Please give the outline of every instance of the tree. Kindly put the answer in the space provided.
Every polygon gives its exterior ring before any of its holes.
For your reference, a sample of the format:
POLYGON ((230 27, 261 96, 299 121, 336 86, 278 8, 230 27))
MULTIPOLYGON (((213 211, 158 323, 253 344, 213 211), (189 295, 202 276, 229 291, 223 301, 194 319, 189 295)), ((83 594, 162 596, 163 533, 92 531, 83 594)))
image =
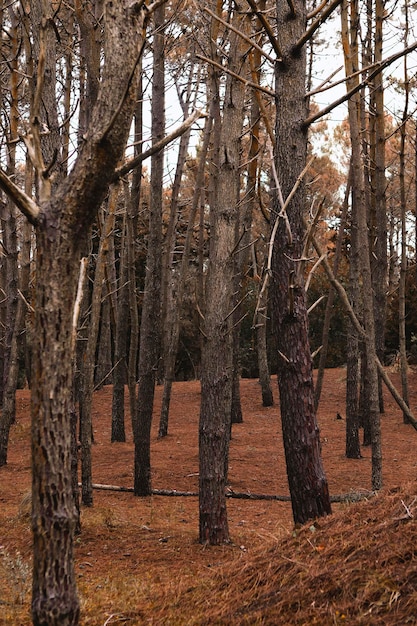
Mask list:
POLYGON ((39 48, 36 89, 31 110, 31 127, 40 200, 36 204, 1 171, 0 176, 1 186, 35 227, 37 239, 37 275, 33 356, 32 403, 32 522, 34 546, 32 616, 35 625, 45 624, 61 626, 79 624, 79 607, 73 563, 73 537, 76 515, 71 482, 71 431, 70 424, 72 405, 73 357, 75 342, 73 323, 73 307, 78 278, 80 251, 85 235, 106 193, 116 167, 122 156, 131 123, 138 76, 137 63, 141 53, 148 10, 141 3, 122 0, 116 3, 109 0, 104 6, 105 45, 99 94, 81 150, 68 177, 59 182, 51 195, 50 167, 45 166, 40 124, 52 124, 53 116, 44 118, 38 103, 49 104, 42 97, 44 80, 50 78, 49 69, 46 75, 44 62, 51 55, 50 42, 55 39, 53 15, 42 12, 33 32, 38 28, 39 48))
MULTIPOLYGON (((368 387, 369 399, 369 418, 372 453, 372 485, 375 490, 382 487, 382 462, 378 391, 378 377, 375 335, 375 326, 372 283, 367 222, 367 211, 364 164, 359 124, 359 108, 358 93, 348 100, 349 123, 352 155, 352 180, 357 210, 358 240, 358 260, 361 279, 361 297, 363 322, 366 332, 364 340, 366 361, 365 363, 366 371, 365 379, 368 387)), ((351 23, 350 27, 352 40, 357 36, 357 3, 353 1, 350 5, 351 15, 351 23)), ((346 24, 346 17, 347 6, 345 1, 342 6, 342 25, 346 24)))
MULTIPOLYGON (((161 342, 161 330, 162 226, 163 172, 163 151, 161 150, 152 156, 151 171, 151 190, 148 245, 146 263, 145 289, 142 310, 138 371, 138 391, 137 410, 133 426, 135 450, 134 457, 134 485, 135 495, 142 496, 151 495, 151 474, 150 441, 154 394, 161 342)), ((155 10, 154 18, 153 55, 152 110, 152 139, 155 143, 163 138, 165 127, 165 78, 164 74, 165 58, 164 44, 165 10, 164 3, 155 10)))
POLYGON ((273 232, 270 294, 272 305, 273 331, 276 335, 278 355, 278 377, 283 437, 294 522, 299 523, 331 513, 328 485, 321 461, 319 431, 315 414, 312 363, 308 338, 308 325, 303 276, 304 221, 306 212, 305 188, 301 178, 305 173, 307 149, 307 129, 304 124, 307 114, 305 93, 306 67, 304 46, 299 44, 305 33, 306 9, 303 0, 288 4, 278 2, 276 7, 281 59, 276 62, 276 128, 275 163, 277 175, 272 217, 273 232))
MULTIPOLYGON (((235 267, 234 255, 240 176, 240 141, 242 132, 244 105, 244 85, 230 74, 226 78, 225 92, 221 103, 219 72, 213 68, 211 74, 212 96, 218 106, 214 119, 213 192, 210 199, 210 242, 209 267, 206 285, 206 298, 204 315, 201 388, 201 403, 199 429, 199 539, 201 543, 220 544, 229 541, 225 491, 228 471, 228 458, 231 424, 233 369, 232 335, 233 329, 233 279, 235 267)), ((228 55, 228 69, 235 73, 242 60, 238 36, 233 31, 230 35, 230 47, 228 55)), ((231 15, 231 22, 236 27, 242 19, 234 6, 231 15)), ((218 27, 214 24, 213 29, 215 33, 218 27)), ((217 41, 213 32, 212 40, 217 41)))

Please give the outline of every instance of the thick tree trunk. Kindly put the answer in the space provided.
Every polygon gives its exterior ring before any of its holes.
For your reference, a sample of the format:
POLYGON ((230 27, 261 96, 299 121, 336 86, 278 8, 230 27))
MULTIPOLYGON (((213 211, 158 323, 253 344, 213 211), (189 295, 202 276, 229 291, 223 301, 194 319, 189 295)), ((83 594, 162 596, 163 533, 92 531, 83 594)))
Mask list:
POLYGON ((71 242, 72 234, 67 228, 57 228, 57 213, 52 212, 42 220, 42 228, 37 229, 37 281, 36 316, 33 352, 32 423, 32 524, 34 537, 32 615, 35 626, 47 624, 57 626, 78 624, 79 606, 73 562, 73 537, 78 518, 73 493, 71 458, 71 430, 73 371, 71 354, 72 330, 72 309, 78 277, 78 252, 71 242))
MULTIPOLYGON (((323 468, 320 453, 320 440, 314 405, 313 372, 308 336, 308 325, 301 257, 303 250, 304 229, 303 222, 306 210, 304 186, 301 182, 287 208, 287 218, 281 213, 282 207, 277 193, 272 216, 272 226, 278 220, 276 235, 273 245, 272 264, 272 280, 270 290, 273 326, 276 336, 278 352, 278 376, 283 437, 294 521, 300 523, 331 513, 328 485, 323 468)), ((304 33, 306 9, 303 0, 298 0, 295 4, 295 15, 290 15, 288 5, 277 2, 277 23, 283 60, 276 65, 276 167, 283 198, 287 198, 306 166, 307 132, 302 122, 307 116, 305 93, 305 82, 306 70, 304 50, 293 51, 293 46, 304 33)))
MULTIPOLYGON (((244 86, 229 75, 226 82, 222 113, 216 116, 217 131, 214 136, 219 140, 214 152, 219 160, 213 164, 217 171, 216 186, 211 196, 211 223, 209 268, 206 287, 206 300, 203 342, 201 384, 201 402, 199 432, 199 537, 200 543, 219 544, 229 541, 225 491, 227 478, 230 435, 233 371, 232 337, 233 327, 233 298, 235 262, 233 254, 235 245, 236 224, 238 216, 238 199, 240 163, 240 142, 242 130, 244 97, 244 86)), ((240 65, 236 37, 232 35, 230 44, 229 67, 235 71, 240 65)), ((238 26, 239 16, 234 12, 234 24, 238 26)))
POLYGON ((119 2, 106 2, 104 16, 106 38, 101 86, 92 120, 80 154, 69 176, 61 183, 51 199, 43 201, 39 214, 34 217, 37 233, 37 273, 32 396, 32 464, 33 468, 32 491, 32 524, 34 541, 32 615, 34 626, 75 626, 79 620, 79 606, 73 562, 73 536, 78 516, 74 502, 71 467, 71 431, 74 341, 73 326, 73 307, 77 284, 80 250, 85 235, 103 200, 116 166, 122 155, 132 119, 137 77, 134 72, 138 53, 137 44, 139 33, 143 32, 144 12, 127 0, 119 2))

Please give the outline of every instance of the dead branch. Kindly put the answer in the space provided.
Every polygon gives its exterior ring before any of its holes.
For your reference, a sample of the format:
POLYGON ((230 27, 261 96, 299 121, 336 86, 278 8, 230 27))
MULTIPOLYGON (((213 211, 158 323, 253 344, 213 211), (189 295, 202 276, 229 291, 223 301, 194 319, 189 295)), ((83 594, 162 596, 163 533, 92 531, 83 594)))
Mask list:
POLYGON ((76 296, 73 309, 72 334, 71 340, 72 350, 75 351, 77 332, 78 322, 80 311, 81 304, 84 292, 84 286, 86 275, 88 263, 88 257, 83 257, 80 262, 80 269, 76 296))
POLYGON ((304 45, 312 36, 321 25, 334 10, 338 7, 342 0, 333 0, 323 12, 309 27, 304 34, 295 45, 294 48, 295 51, 301 49, 304 45))
POLYGON ((304 126, 308 127, 319 119, 350 98, 359 91, 374 78, 387 67, 400 58, 414 51, 417 47, 417 40, 413 44, 394 54, 379 63, 375 64, 375 70, 370 73, 370 75, 350 90, 343 96, 336 100, 320 111, 312 115, 304 121, 304 126))
POLYGON ((238 74, 230 70, 219 63, 209 58, 199 54, 194 55, 199 59, 205 62, 230 75, 237 80, 254 89, 263 92, 271 97, 275 97, 275 92, 265 87, 260 86, 258 83, 255 83, 244 78, 238 74))
POLYGON ((263 48, 256 43, 249 37, 236 28, 231 24, 222 19, 208 8, 204 7, 204 11, 210 15, 210 16, 218 21, 223 25, 239 36, 245 41, 252 47, 254 48, 263 56, 273 64, 275 63, 275 59, 274 59, 263 50, 263 48))
POLYGON ((282 61, 282 53, 277 39, 271 26, 263 13, 264 12, 259 11, 255 0, 247 0, 248 3, 253 12, 258 18, 264 29, 277 56, 277 61, 282 61))
MULTIPOLYGON (((261 500, 291 502, 291 497, 288 495, 260 494, 248 492, 236 492, 229 488, 225 492, 226 498, 253 500, 261 500)), ((372 497, 376 494, 372 491, 353 491, 348 493, 335 495, 330 497, 332 502, 355 502, 372 497)), ((173 489, 152 489, 152 495, 174 497, 199 497, 199 491, 181 491, 173 489)), ((113 485, 99 484, 92 484, 93 489, 108 491, 134 493, 134 488, 113 485)))
POLYGON ((322 1, 312 12, 308 13, 306 17, 308 21, 309 20, 312 19, 317 15, 320 13, 327 3, 328 0, 322 0, 322 1))
MULTIPOLYGON (((330 283, 338 294, 346 310, 355 329, 361 338, 365 338, 366 334, 365 330, 358 319, 350 303, 346 292, 342 284, 336 278, 326 255, 323 259, 323 264, 330 283)), ((414 417, 410 409, 396 389, 380 361, 376 356, 376 363, 378 371, 385 384, 393 397, 415 430, 417 430, 417 421, 414 417)), ((315 237, 312 234, 311 240, 316 251, 319 256, 324 255, 315 237)))
POLYGON ((130 159, 126 163, 115 170, 114 176, 112 182, 114 183, 139 165, 145 160, 164 148, 170 143, 185 133, 194 122, 201 117, 206 117, 205 113, 199 110, 195 110, 179 127, 162 139, 154 144, 152 147, 135 157, 130 159))
POLYGON ((0 187, 15 204, 19 210, 23 213, 30 223, 35 226, 39 217, 40 209, 36 202, 21 189, 0 169, 0 187))

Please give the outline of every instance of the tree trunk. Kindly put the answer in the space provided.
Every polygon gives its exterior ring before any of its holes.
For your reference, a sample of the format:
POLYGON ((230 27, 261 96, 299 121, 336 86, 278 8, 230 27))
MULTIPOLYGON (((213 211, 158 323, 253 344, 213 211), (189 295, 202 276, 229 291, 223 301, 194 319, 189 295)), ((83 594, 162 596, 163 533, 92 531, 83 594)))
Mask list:
MULTIPOLYGON (((232 343, 233 317, 233 279, 235 268, 234 254, 236 225, 238 214, 238 197, 240 165, 240 142, 242 131, 244 96, 244 86, 228 74, 221 116, 219 109, 214 122, 217 127, 213 136, 219 141, 212 152, 219 157, 214 164, 217 175, 214 188, 210 198, 211 220, 209 268, 207 277, 201 377, 201 401, 199 433, 199 542, 213 545, 229 542, 229 536, 225 492, 227 477, 230 434, 233 372, 232 343)), ((230 69, 236 72, 241 60, 238 54, 238 43, 234 34, 230 39, 230 47, 228 59, 230 69)), ((235 26, 239 23, 240 16, 234 11, 232 19, 235 26)), ((219 97, 217 90, 213 88, 213 101, 219 97)), ((212 74, 212 86, 219 77, 212 74)))
MULTIPOLYGON (((366 194, 363 163, 363 156, 361 150, 361 140, 359 130, 357 95, 348 100, 349 121, 352 156, 352 176, 353 186, 356 192, 358 216, 358 238, 359 260, 362 283, 362 306, 363 322, 366 332, 365 340, 367 369, 366 374, 366 382, 369 386, 369 407, 372 453, 372 486, 374 490, 382 488, 382 460, 380 422, 378 396, 378 381, 377 360, 375 341, 375 329, 372 292, 373 294, 370 263, 366 203, 366 194)), ((356 3, 351 3, 352 38, 356 37, 356 28, 357 8, 356 3)), ((343 2, 342 12, 345 17, 346 6, 343 2)))
MULTIPOLYGON (((303 251, 304 229, 303 222, 306 210, 305 190, 302 182, 287 207, 286 218, 281 212, 283 208, 277 193, 274 202, 272 217, 272 226, 278 221, 273 247, 271 268, 272 278, 270 289, 273 329, 276 335, 278 354, 278 376, 283 437, 294 522, 301 523, 331 513, 328 485, 323 468, 320 453, 320 440, 314 405, 313 371, 308 336, 308 325, 302 266, 300 259, 303 251)), ((305 93, 306 66, 304 49, 294 52, 293 47, 304 33, 306 10, 303 0, 296 0, 295 5, 295 15, 290 15, 287 4, 277 3, 277 24, 283 58, 276 66, 276 166, 283 198, 287 198, 306 166, 307 142, 307 132, 303 122, 307 116, 305 93)))
POLYGON ((21 202, 21 208, 35 223, 37 235, 37 261, 36 310, 34 340, 32 402, 32 523, 34 543, 32 609, 32 618, 35 626, 73 626, 79 623, 79 606, 73 562, 73 536, 77 519, 71 476, 71 430, 74 340, 73 325, 73 304, 77 286, 80 248, 107 190, 117 164, 123 153, 133 113, 136 79, 134 71, 138 53, 137 45, 146 15, 128 0, 117 2, 106 2, 104 16, 106 39, 103 61, 101 87, 91 122, 80 153, 69 176, 59 185, 50 200, 43 199, 38 213, 29 202, 21 202))
MULTIPOLYGON (((162 307, 163 330, 162 335, 162 362, 164 388, 163 392, 158 436, 163 437, 167 435, 168 431, 169 411, 172 387, 175 375, 175 365, 180 332, 180 316, 182 307, 190 245, 190 236, 193 230, 196 210, 194 200, 190 214, 185 243, 179 261, 176 257, 175 251, 176 243, 176 227, 179 217, 179 207, 178 202, 180 195, 181 181, 186 161, 190 138, 190 130, 181 136, 171 200, 169 223, 165 240, 165 248, 163 260, 162 283, 163 302, 162 307)), ((188 115, 190 100, 191 87, 194 77, 194 65, 192 65, 189 74, 187 89, 187 99, 182 104, 184 120, 188 115)), ((198 187, 195 192, 199 194, 198 187)))
MULTIPOLYGON (((160 355, 161 333, 161 325, 162 217, 163 163, 164 152, 161 151, 152 157, 151 170, 151 190, 148 247, 146 261, 145 289, 142 308, 138 372, 138 399, 134 438, 135 449, 134 458, 134 492, 136 496, 151 495, 151 474, 150 441, 155 385, 160 355)), ((154 23, 155 27, 153 49, 152 116, 152 139, 154 143, 163 138, 165 128, 165 102, 164 93, 165 89, 164 72, 165 60, 164 43, 165 9, 163 4, 155 10, 154 23)))
MULTIPOLYGON (((385 336, 387 297, 387 235, 386 182, 385 145, 385 122, 383 76, 382 72, 375 77, 371 93, 373 108, 371 118, 374 122, 374 166, 373 175, 374 183, 373 188, 375 199, 375 215, 376 221, 373 240, 375 244, 372 250, 373 267, 372 267, 375 298, 374 312, 375 316, 376 340, 376 350, 379 360, 383 365, 385 354, 385 336)), ((374 64, 382 61, 383 41, 383 24, 385 5, 384 0, 375 0, 374 64)), ((380 412, 384 413, 384 403, 381 377, 378 378, 379 408, 380 412)))
MULTIPOLYGON (((408 380, 408 365, 406 341, 406 276, 408 267, 407 258, 407 194, 405 178, 406 168, 406 152, 408 111, 409 101, 410 83, 408 75, 407 60, 405 56, 404 63, 404 87, 405 95, 404 108, 402 118, 402 123, 400 129, 400 149, 399 153, 400 165, 399 175, 400 189, 400 208, 401 230, 401 254, 400 269, 399 292, 399 340, 400 366, 402 395, 405 402, 409 407, 408 380)), ((405 31, 404 36, 406 44, 408 36, 408 8, 405 4, 405 31)), ((403 420, 405 424, 409 422, 407 415, 403 412, 403 420)))
POLYGON ((117 282, 117 290, 115 318, 115 346, 113 379, 112 412, 111 442, 126 442, 125 425, 125 413, 124 409, 125 391, 125 386, 127 379, 127 356, 128 338, 129 304, 128 265, 127 228, 127 216, 123 221, 123 232, 120 256, 119 274, 117 282))
POLYGON ((274 405, 273 393, 271 383, 269 366, 268 362, 267 341, 267 296, 268 292, 266 287, 259 295, 256 320, 256 335, 257 355, 259 374, 259 382, 261 387, 262 403, 265 407, 274 405))
POLYGON ((115 210, 117 200, 118 186, 112 188, 102 229, 95 271, 89 321, 87 344, 84 357, 82 370, 83 390, 80 400, 80 423, 81 457, 82 503, 86 506, 91 506, 93 502, 92 475, 92 464, 91 451, 93 427, 92 422, 92 405, 97 342, 101 308, 101 303, 105 273, 105 265, 107 261, 108 242, 114 228, 115 210))
MULTIPOLYGON (((330 285, 324 316, 322 336, 322 348, 320 351, 319 363, 315 387, 315 410, 317 411, 319 404, 324 377, 328 351, 330 330, 333 313, 334 300, 336 295, 334 288, 330 285)), ((336 246, 333 263, 333 271, 335 276, 337 276, 342 253, 344 234, 346 226, 348 206, 351 189, 351 176, 349 172, 347 186, 344 199, 342 213, 339 225, 336 246)))

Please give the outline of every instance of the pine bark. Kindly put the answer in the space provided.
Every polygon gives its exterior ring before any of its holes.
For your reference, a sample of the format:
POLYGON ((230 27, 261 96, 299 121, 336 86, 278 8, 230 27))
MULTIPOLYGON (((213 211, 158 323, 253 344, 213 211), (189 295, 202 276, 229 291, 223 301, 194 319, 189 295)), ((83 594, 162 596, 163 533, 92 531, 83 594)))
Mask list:
MULTIPOLYGON (((230 436, 233 371, 232 334, 233 328, 233 292, 235 264, 233 256, 235 244, 236 223, 238 218, 238 199, 240 160, 240 141, 242 130, 244 95, 244 86, 229 75, 226 80, 225 92, 221 116, 219 111, 215 118, 216 129, 214 135, 219 141, 213 152, 219 159, 213 164, 217 172, 216 184, 210 197, 211 222, 209 267, 206 285, 206 299, 203 340, 201 383, 201 399, 199 435, 199 543, 219 544, 229 542, 229 533, 225 493, 227 477, 230 436)), ((240 62, 236 38, 231 36, 229 59, 229 68, 235 71, 240 62)), ((212 74, 212 84, 216 83, 216 77, 212 74)), ((214 91, 216 99, 220 95, 214 91)))
MULTIPOLYGON (((163 150, 152 157, 151 168, 151 191, 148 245, 146 261, 145 289, 142 308, 138 371, 138 390, 137 409, 134 425, 134 442, 135 446, 134 459, 134 492, 136 496, 151 495, 151 468, 150 443, 154 396, 161 342, 161 318, 162 226, 163 150)), ((164 76, 165 57, 164 44, 165 9, 163 4, 156 9, 154 16, 155 31, 153 49, 152 116, 152 137, 154 143, 163 138, 165 129, 164 98, 165 87, 164 76)))
MULTIPOLYGON (((288 221, 279 216, 282 207, 277 194, 274 201, 272 217, 272 226, 279 219, 272 255, 272 279, 270 289, 273 329, 276 335, 278 354, 278 377, 283 438, 294 521, 300 523, 331 513, 328 485, 321 460, 319 431, 314 405, 313 371, 308 336, 308 325, 302 266, 300 260, 303 250, 304 228, 303 222, 306 210, 305 189, 301 182, 287 208, 288 221)), ((304 49, 294 50, 294 45, 305 32, 306 9, 303 1, 298 0, 295 4, 295 15, 290 14, 287 4, 277 2, 277 24, 283 59, 276 64, 276 166, 283 198, 287 198, 306 165, 307 143, 307 131, 302 122, 307 118, 305 92, 306 64, 304 49)))
POLYGON ((51 199, 41 202, 39 215, 35 220, 37 239, 37 275, 33 367, 32 408, 32 523, 34 543, 32 608, 32 618, 35 626, 73 626, 79 623, 79 605, 73 561, 73 539, 77 521, 77 514, 74 500, 71 467, 71 431, 74 339, 73 334, 73 304, 77 286, 80 253, 84 238, 106 193, 115 168, 123 153, 133 113, 136 77, 133 71, 136 63, 138 33, 143 33, 144 13, 126 0, 117 3, 106 1, 104 17, 106 36, 101 87, 83 148, 69 176, 59 184, 51 199))

